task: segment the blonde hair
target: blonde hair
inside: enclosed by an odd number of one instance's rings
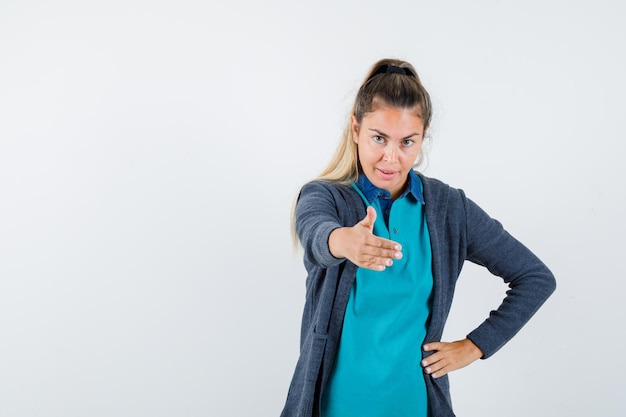
[[[381,105],[406,109],[415,109],[423,120],[425,133],[428,128],[432,118],[432,106],[429,94],[423,86],[419,77],[413,66],[405,61],[394,59],[381,59],[371,67],[358,91],[341,139],[333,155],[325,169],[320,174],[317,179],[348,185],[357,180],[359,170],[358,149],[354,139],[354,134],[352,124],[353,115],[359,125],[366,115],[374,111]],[[291,226],[292,237],[297,247],[298,239],[295,229],[295,213],[297,202],[297,198],[293,205]],[[419,166],[423,162],[424,156],[422,151],[415,166]]]

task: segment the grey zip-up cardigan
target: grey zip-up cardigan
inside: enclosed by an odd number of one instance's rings
[[[501,305],[481,324],[467,335],[483,352],[483,359],[492,355],[514,336],[539,308],[555,289],[556,284],[552,273],[531,251],[505,231],[500,223],[490,217],[461,191],[436,180],[420,175],[423,185],[427,223],[432,247],[433,292],[431,313],[425,343],[440,341],[450,309],[457,280],[465,260],[484,266],[493,274],[502,278],[510,288]],[[348,260],[335,258],[329,251],[328,237],[335,228],[354,225],[365,217],[365,205],[353,187],[315,179],[300,190],[296,210],[296,231],[304,249],[304,263],[308,274],[306,282],[306,296],[301,329],[300,354],[281,417],[318,417],[320,399],[331,372],[342,330],[344,316],[351,288],[355,280],[357,267]],[[430,417],[455,417],[452,407],[447,376],[436,379],[425,374]]]

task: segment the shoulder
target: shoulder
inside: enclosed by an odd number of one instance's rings
[[[456,204],[464,205],[466,201],[465,193],[461,189],[455,188],[440,180],[435,178],[428,177],[420,173],[418,173],[423,185],[424,198],[427,204],[442,205]]]
[[[449,188],[450,188],[450,186],[442,181],[438,179],[430,177],[427,176],[421,173],[417,173],[422,182],[425,188],[429,188],[439,190],[445,190]]]
[[[332,181],[318,179],[314,179],[306,183],[302,186],[302,190],[327,190],[331,192],[339,191],[343,190],[352,189],[350,185]]]
[[[360,198],[357,193],[351,185],[331,181],[315,179],[306,183],[300,190],[299,197],[300,198],[306,195],[314,195],[320,197],[326,196],[326,198],[331,198],[337,201],[342,200],[346,200],[351,202]]]
[[[324,212],[328,213],[332,212],[344,219],[346,223],[355,223],[360,218],[365,215],[365,206],[359,195],[351,185],[330,181],[316,179],[305,184],[300,191],[297,204],[298,210],[310,210],[317,213]]]

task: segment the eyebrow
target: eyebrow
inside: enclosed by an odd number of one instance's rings
[[[377,129],[371,128],[367,128],[371,131],[375,132],[381,136],[388,138],[391,136]],[[400,139],[401,140],[406,140],[411,138],[414,136],[419,136],[421,135],[417,132]]]

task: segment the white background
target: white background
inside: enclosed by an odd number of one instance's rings
[[[297,356],[305,276],[300,255],[292,251],[289,232],[290,206],[301,185],[321,172],[337,143],[355,93],[370,64],[386,56],[412,61],[433,98],[435,111],[427,173],[462,189],[546,262],[558,279],[558,290],[520,334],[489,360],[478,362],[451,375],[453,401],[458,416],[621,416],[625,415],[624,287],[626,171],[623,162],[626,56],[622,1],[303,1],[161,1],[121,0],[93,2],[4,0],[0,5],[0,416],[277,416],[282,408]],[[468,264],[462,275],[445,337],[449,340],[465,337],[501,301],[506,287],[482,269]]]

